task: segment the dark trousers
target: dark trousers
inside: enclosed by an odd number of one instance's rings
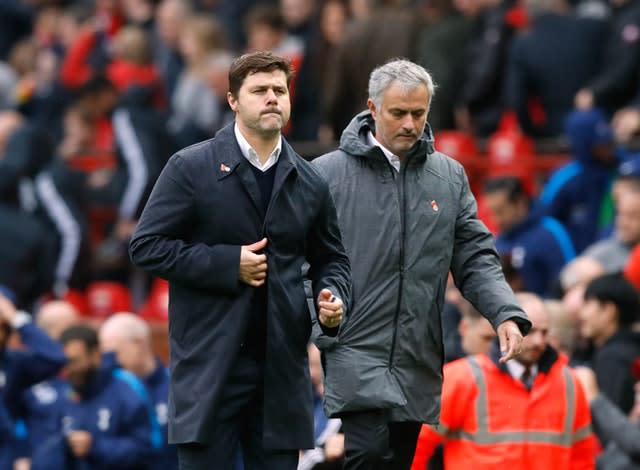
[[[345,470],[407,470],[411,467],[421,426],[420,422],[393,422],[389,420],[389,410],[371,410],[370,411],[352,412],[341,415],[342,423],[342,429],[345,435]]]
[[[223,390],[210,441],[205,443],[192,443],[178,445],[179,470],[235,470],[238,459],[238,451],[241,451],[244,470],[296,470],[298,461],[298,450],[275,451],[263,448],[262,440],[263,434],[263,366],[261,362],[246,356],[240,356],[231,371],[230,376]]]

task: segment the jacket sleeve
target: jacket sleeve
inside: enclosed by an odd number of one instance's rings
[[[137,133],[132,123],[131,115],[128,111],[120,109],[114,113],[113,124],[116,138],[125,164],[126,172],[126,181],[124,189],[119,202],[118,215],[121,219],[134,219],[137,215],[138,209],[146,193],[149,182],[149,170],[145,156],[145,150]]]
[[[466,175],[463,169],[459,166],[460,177],[462,181],[459,199],[459,210],[455,224],[454,246],[451,267],[451,271],[456,285],[467,300],[490,321],[495,330],[503,322],[510,319],[515,321],[524,335],[531,329],[531,323],[522,309],[518,304],[512,291],[504,277],[492,235],[486,227],[477,217],[477,209],[476,202],[471,192]]]
[[[631,422],[615,404],[602,393],[591,404],[591,411],[594,425],[598,436],[604,447],[607,443],[614,442],[620,450],[634,460],[640,461],[640,424]]]
[[[307,244],[308,248],[307,257],[310,266],[308,276],[312,283],[314,305],[321,290],[326,287],[333,292],[343,301],[345,316],[348,316],[351,293],[351,273],[349,260],[343,245],[334,202],[326,183],[322,179],[321,203],[320,210],[307,236]],[[338,331],[338,327],[328,328],[318,322],[324,333],[334,337]]]
[[[195,221],[194,183],[180,154],[176,154],[169,161],[158,178],[141,216],[130,243],[130,257],[134,264],[156,276],[175,282],[185,283],[205,289],[213,289],[227,294],[234,295],[240,292],[239,274],[240,246],[219,244],[211,246],[201,243],[189,243],[187,239],[190,228]]]
[[[66,362],[66,358],[62,349],[59,343],[50,338],[44,331],[31,323],[27,323],[18,330],[19,332],[21,341],[26,348],[26,351],[20,351],[15,358],[18,362],[18,376],[19,388],[23,390],[37,383],[54,376],[62,367]]]
[[[130,395],[122,398],[127,400],[127,405],[123,413],[123,420],[120,424],[121,435],[117,436],[93,435],[94,440],[88,456],[90,460],[101,461],[106,468],[131,468],[144,465],[152,453],[151,436],[151,425],[146,404],[132,391]]]
[[[573,386],[575,391],[575,413],[574,422],[572,427],[573,435],[573,441],[570,460],[571,464],[571,470],[593,470],[595,467],[596,449],[597,446],[595,437],[592,431],[591,422],[591,415],[586,397],[582,388],[574,374],[572,373]]]

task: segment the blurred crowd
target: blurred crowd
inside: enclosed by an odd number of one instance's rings
[[[604,293],[616,292],[622,282],[640,290],[640,155],[635,155],[634,140],[640,132],[640,0],[178,0],[0,0],[0,285],[18,308],[34,312],[34,320],[45,329],[47,307],[60,302],[86,321],[103,321],[116,312],[135,312],[145,322],[167,321],[168,287],[164,280],[150,278],[132,267],[126,249],[141,210],[165,162],[176,150],[211,137],[234,119],[226,101],[228,67],[234,57],[247,51],[270,50],[291,60],[296,72],[292,87],[292,118],[283,135],[293,143],[311,142],[321,148],[333,145],[353,115],[365,108],[368,76],[375,66],[395,57],[406,57],[428,68],[438,85],[429,116],[437,148],[464,163],[482,220],[492,229],[507,277],[515,291],[533,292],[545,300],[550,316],[549,341],[573,363],[594,365],[598,385],[622,412],[636,421],[640,414],[631,366],[640,355],[640,308],[600,293],[590,284],[599,279]],[[69,380],[38,383],[56,375],[63,352],[72,363],[74,353],[90,372],[83,380],[95,380],[101,395],[114,386],[116,365],[104,353],[120,349],[81,329],[49,333],[58,343],[24,333],[20,339],[46,366],[20,382],[21,406],[38,406],[68,391]],[[446,352],[450,359],[485,350],[465,346],[467,340],[489,346],[493,335],[451,287],[443,317]],[[309,469],[324,459],[338,460],[343,449],[337,423],[321,415],[322,386],[317,361],[310,361],[317,394],[317,449],[305,457]],[[145,352],[146,364],[128,366],[126,351],[117,362],[144,382],[160,363]],[[0,442],[16,416],[35,417],[22,409],[0,408]],[[63,431],[75,456],[87,457],[87,435],[68,439],[73,427]],[[536,153],[542,138],[563,142],[554,159]],[[138,343],[148,345],[150,332],[127,322]],[[147,457],[154,438],[143,437],[139,455]],[[9,330],[20,331],[25,325],[3,314]],[[464,339],[472,324],[480,327],[478,339]],[[0,375],[0,398],[8,398],[5,375]],[[149,437],[156,421],[140,418]],[[138,468],[129,463],[86,468]],[[141,403],[167,406],[147,396]],[[125,391],[127,406],[139,400]]]

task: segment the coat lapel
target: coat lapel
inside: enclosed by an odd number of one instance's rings
[[[265,214],[262,208],[260,190],[255,177],[250,167],[250,163],[243,156],[235,137],[232,123],[223,129],[216,135],[216,139],[220,139],[221,151],[215,153],[218,161],[216,169],[217,175],[217,179],[221,180],[235,174],[238,178],[240,182],[260,217],[264,218]]]

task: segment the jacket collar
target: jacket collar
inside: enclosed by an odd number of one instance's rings
[[[386,161],[386,158],[381,150],[376,146],[370,144],[367,137],[369,132],[375,133],[375,123],[369,110],[365,110],[355,116],[343,132],[340,141],[340,149],[349,154],[384,161]],[[417,157],[423,159],[434,152],[434,140],[432,131],[429,124],[426,123],[424,132],[412,149],[407,158],[412,159]]]
[[[559,356],[555,349],[548,345],[538,362],[538,372],[547,374],[551,368],[558,359]],[[488,356],[500,371],[510,375],[507,367],[505,363],[500,363],[499,360],[501,356],[498,343],[494,342],[489,352]]]

